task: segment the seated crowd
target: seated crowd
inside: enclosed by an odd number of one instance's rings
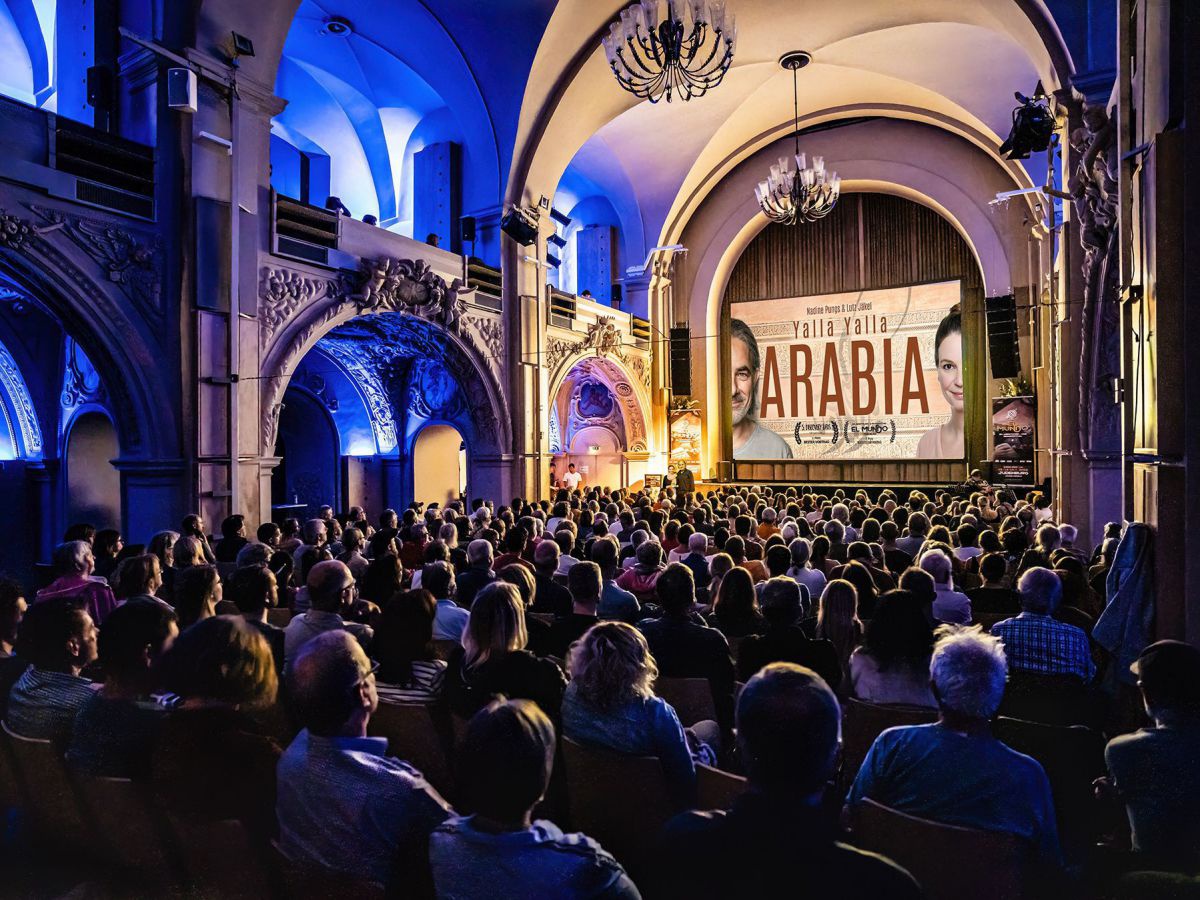
[[[238,821],[262,858],[373,883],[402,896],[719,897],[767,895],[800,878],[811,897],[921,896],[921,885],[881,847],[857,842],[855,822],[878,806],[934,823],[1014,836],[1043,884],[1103,895],[1116,873],[1144,868],[1197,876],[1200,856],[1200,650],[1171,640],[1136,648],[1132,668],[1091,635],[1122,574],[1119,528],[1090,553],[1041,500],[976,484],[974,492],[817,491],[723,486],[706,492],[561,489],[553,502],[467,503],[384,512],[372,524],[362,508],[260,526],[251,539],[243,516],[226,518],[215,541],[195,514],[140,547],[86,525],[72,526],[54,555],[55,578],[37,590],[0,578],[0,712],[9,740],[50,741],[73,775],[143,782],[169,821]],[[570,774],[563,775],[564,743],[620,757],[657,757],[672,817],[635,853],[616,858],[598,842],[613,836],[572,832]],[[1065,811],[1059,770],[1007,734],[1067,723],[1108,737],[1085,834]],[[388,747],[392,711],[419,710],[445,748],[437,774]],[[703,784],[716,768],[744,780],[724,808],[706,808]],[[1063,722],[1025,722],[1021,697],[1055,698],[1061,689]],[[866,709],[890,724],[869,734],[858,759],[840,752]],[[672,704],[680,684],[707,686],[701,714]],[[1081,723],[1070,697],[1092,697],[1099,716]],[[1141,709],[1127,704],[1135,682]]]

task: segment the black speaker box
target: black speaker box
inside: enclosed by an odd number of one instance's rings
[[[461,240],[465,243],[476,241],[476,219],[472,216],[464,216],[460,218],[460,226]]]
[[[677,396],[690,396],[691,392],[690,373],[690,327],[676,327],[670,329],[670,361],[672,393]]]
[[[519,208],[514,207],[502,217],[500,225],[501,230],[519,244],[526,246],[536,243],[538,233],[538,220]]]
[[[991,376],[996,379],[1014,378],[1020,375],[1021,367],[1017,329],[1016,303],[1014,294],[986,298],[985,305]]]

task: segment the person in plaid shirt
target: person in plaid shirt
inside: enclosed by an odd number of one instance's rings
[[[1058,576],[1052,570],[1034,566],[1022,574],[1018,586],[1022,611],[1018,616],[1001,621],[992,627],[991,633],[1003,641],[1010,671],[1016,670],[1039,674],[1076,676],[1086,683],[1091,681],[1096,671],[1087,635],[1081,628],[1055,620],[1052,615],[1062,599],[1062,586]]]

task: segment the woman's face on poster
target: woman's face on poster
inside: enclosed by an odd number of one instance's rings
[[[940,388],[953,411],[962,413],[964,405],[964,395],[962,373],[962,344],[961,333],[956,332],[945,336],[937,350],[937,371]]]

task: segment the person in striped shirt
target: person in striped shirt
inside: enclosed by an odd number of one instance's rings
[[[434,704],[440,699],[446,671],[446,663],[434,657],[432,645],[433,625],[438,606],[432,594],[423,588],[398,594],[385,607],[371,646],[372,655],[379,663],[377,692],[381,702],[403,704]]]

